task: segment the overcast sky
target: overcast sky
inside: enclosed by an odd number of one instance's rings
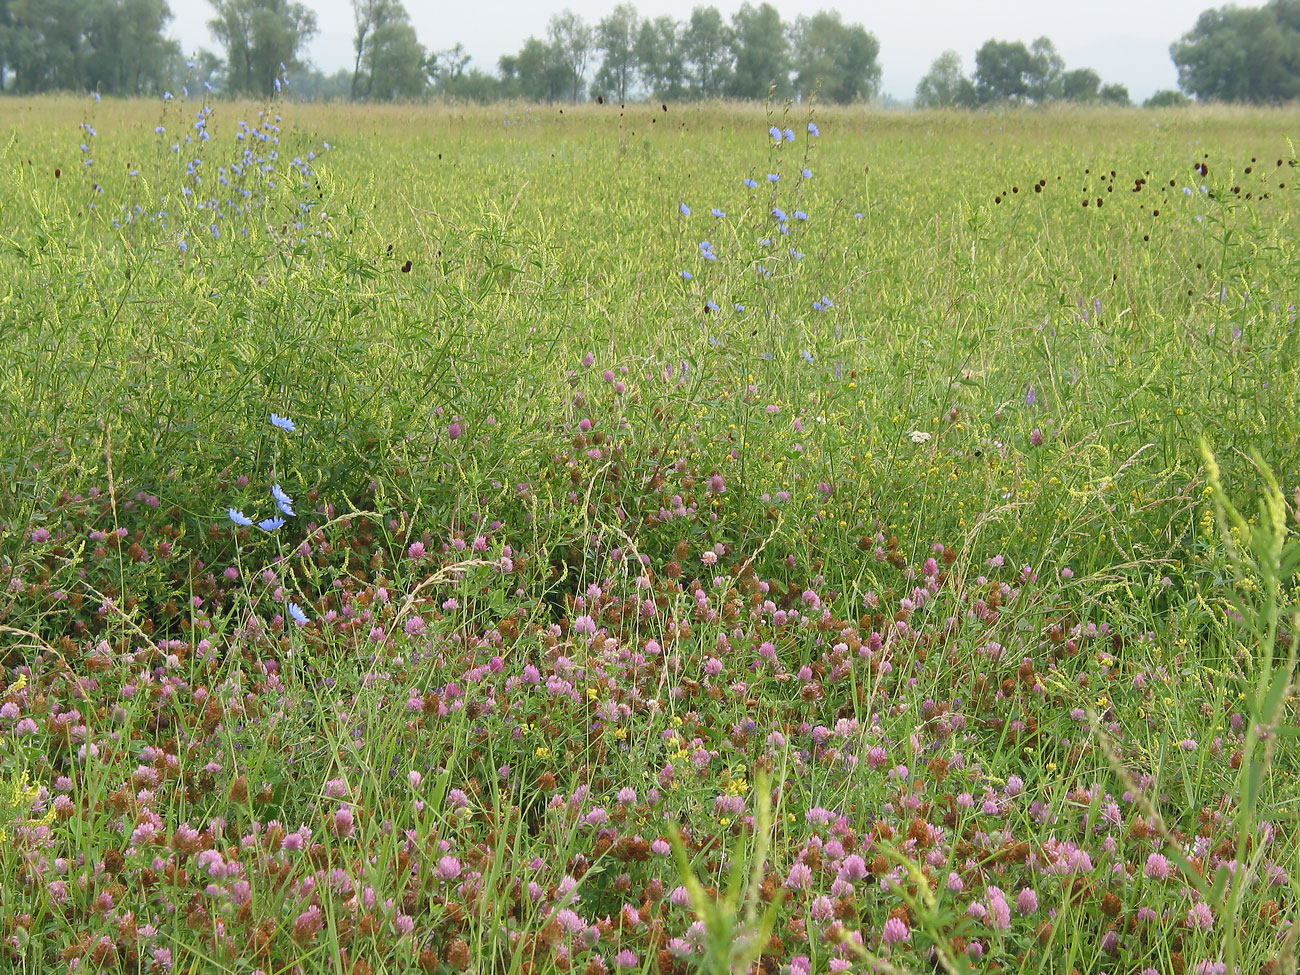
[[[973,71],[975,50],[988,38],[1029,42],[1042,34],[1052,38],[1068,67],[1093,67],[1107,83],[1125,83],[1134,99],[1139,101],[1158,89],[1176,87],[1176,74],[1169,57],[1169,45],[1192,27],[1200,11],[1222,0],[896,0],[880,3],[848,2],[837,4],[823,0],[778,0],[774,4],[786,20],[828,8],[838,9],[847,22],[861,23],[880,40],[884,93],[908,100],[933,60],[947,48],[961,54],[967,74]],[[406,7],[423,45],[438,51],[463,42],[476,67],[494,71],[499,55],[516,51],[529,35],[543,36],[550,15],[566,6],[593,23],[608,13],[618,0],[556,0],[555,6],[535,0],[406,0]],[[316,12],[320,31],[307,52],[313,64],[328,72],[352,64],[352,17],[350,0],[305,0]],[[170,29],[188,53],[204,46],[217,50],[205,24],[212,12],[206,0],[171,0],[175,18]],[[645,0],[635,5],[644,18],[667,13],[684,20],[700,0]],[[742,0],[722,0],[713,4],[729,17]]]

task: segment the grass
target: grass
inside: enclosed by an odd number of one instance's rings
[[[1295,971],[1296,851],[1295,722],[1298,426],[1293,110],[872,115],[817,107],[663,106],[454,109],[0,101],[0,338],[0,822],[0,936],[8,970],[545,973],[740,971],[1146,972]]]

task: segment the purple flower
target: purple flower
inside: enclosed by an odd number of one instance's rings
[[[687,216],[691,216],[691,211],[689,206],[684,202],[679,203],[679,208],[682,215]]]
[[[1033,384],[1028,384],[1025,401],[1027,406],[1034,406],[1037,401],[1037,395]]]
[[[296,427],[295,422],[286,417],[280,416],[274,413],[270,413],[270,421],[273,425],[289,432],[296,432]]]
[[[286,520],[282,517],[277,516],[258,521],[258,527],[265,532],[270,533],[275,531],[284,526]]]
[[[445,880],[453,880],[459,877],[463,867],[457,858],[448,855],[440,858],[438,862],[437,871],[439,878]]]
[[[895,944],[910,940],[910,930],[905,921],[892,917],[885,923],[883,934],[883,940],[885,944]]]
[[[246,527],[252,525],[253,521],[237,509],[232,507],[228,512],[230,518],[235,524]]]
[[[1173,872],[1171,863],[1164,855],[1157,853],[1151,853],[1147,859],[1144,871],[1147,877],[1162,881],[1167,880],[1171,877]]]
[[[308,621],[307,614],[295,603],[291,602],[287,604],[288,612],[293,621],[300,626],[306,625]]]
[[[808,124],[808,130],[811,135],[819,137],[821,132],[815,122],[810,121]]]
[[[769,130],[770,135],[774,141],[779,142],[782,140],[782,133],[780,128],[774,125]]]

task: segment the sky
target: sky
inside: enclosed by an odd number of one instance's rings
[[[846,22],[863,24],[881,42],[882,92],[907,101],[935,58],[949,48],[960,53],[967,75],[974,71],[974,53],[987,38],[1029,42],[1043,34],[1052,39],[1069,68],[1092,67],[1106,83],[1122,83],[1137,102],[1159,89],[1176,87],[1176,73],[1169,56],[1169,46],[1192,27],[1201,10],[1220,5],[1220,0],[908,0],[881,3],[849,2],[836,4],[827,0],[773,0],[785,21],[823,9],[838,9]],[[439,51],[461,42],[473,59],[471,66],[493,71],[500,55],[517,51],[529,35],[544,36],[550,15],[567,6],[592,24],[608,14],[618,0],[555,0],[555,6],[533,0],[406,0],[406,7],[423,45]],[[319,31],[306,53],[313,64],[328,73],[353,64],[351,0],[305,0],[316,11]],[[188,53],[205,46],[220,53],[206,27],[212,9],[205,0],[172,0],[173,20],[170,31]],[[681,21],[706,0],[644,0],[635,4],[642,18],[670,14]],[[729,18],[743,0],[717,0],[713,3]]]

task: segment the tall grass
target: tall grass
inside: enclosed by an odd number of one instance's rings
[[[17,971],[647,971],[1036,970],[1202,972],[1294,968],[1295,757],[1282,745],[1294,725],[1297,438],[1296,221],[1288,111],[871,115],[816,106],[438,109],[212,105],[179,99],[164,104],[0,101],[0,266],[0,635],[0,872],[5,963]]]

